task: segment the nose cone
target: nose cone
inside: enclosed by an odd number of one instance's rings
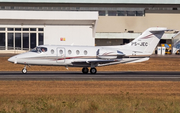
[[[17,62],[17,57],[13,56],[14,57],[10,57],[8,60],[8,61],[16,64]]]

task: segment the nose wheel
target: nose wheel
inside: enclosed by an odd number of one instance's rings
[[[26,64],[22,70],[22,73],[25,74],[27,73]]]
[[[27,69],[25,68],[23,68],[22,71],[23,74],[26,74],[27,73]]]

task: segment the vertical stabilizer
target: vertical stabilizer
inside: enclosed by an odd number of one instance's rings
[[[125,45],[126,49],[135,51],[137,53],[145,54],[150,55],[152,54],[155,48],[159,42],[163,35],[165,31],[170,31],[166,28],[160,27],[154,27],[150,28],[145,31],[138,37],[131,42],[129,44]]]

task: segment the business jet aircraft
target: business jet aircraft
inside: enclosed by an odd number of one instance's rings
[[[89,71],[88,67],[90,67],[90,73],[95,75],[97,71],[95,67],[99,66],[103,66],[122,63],[125,63],[140,62],[148,60],[150,56],[159,42],[165,31],[173,31],[162,27],[152,27],[143,32],[142,34],[131,42],[125,45],[111,46],[74,46],[52,45],[41,45],[28,52],[17,55],[14,56],[8,59],[9,62],[12,62],[16,64],[23,64],[25,65],[23,69],[22,68],[22,73],[27,73],[26,65],[41,65],[58,66],[62,66],[69,67],[67,66],[76,67],[83,67],[82,69],[82,73],[87,74]]]

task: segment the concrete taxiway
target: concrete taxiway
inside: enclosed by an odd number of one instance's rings
[[[95,80],[104,81],[180,81],[180,72],[155,72],[139,71],[113,72],[99,72],[96,74],[83,74],[80,72],[61,72],[63,71],[57,72],[52,72],[48,71],[44,72],[42,71],[38,71],[40,72],[28,72],[27,74],[23,74],[20,72],[0,72],[0,80],[52,80],[73,81],[91,81]]]

